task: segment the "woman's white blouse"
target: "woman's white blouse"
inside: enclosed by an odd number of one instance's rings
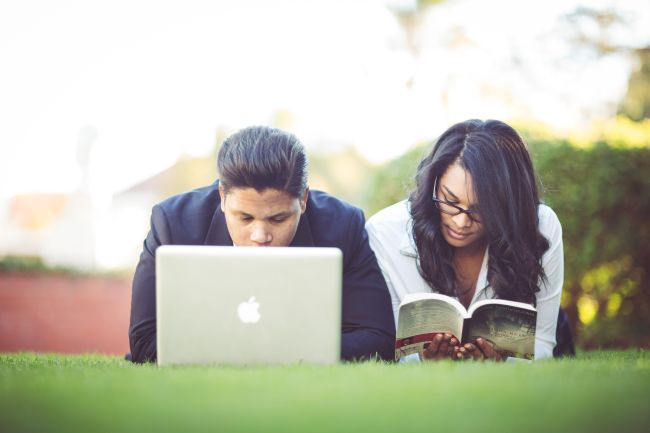
[[[370,244],[375,253],[389,289],[396,325],[399,305],[406,294],[432,292],[431,288],[421,276],[417,267],[417,254],[412,234],[412,222],[408,207],[408,202],[405,200],[382,210],[369,219],[366,225]],[[537,294],[537,318],[535,340],[535,359],[551,357],[556,343],[555,335],[563,283],[564,263],[561,225],[554,211],[544,204],[538,206],[539,230],[548,239],[550,246],[542,258],[542,263],[547,279],[546,283],[540,281],[540,290]],[[486,250],[476,284],[476,289],[471,305],[480,300],[495,298],[494,292],[487,281],[488,248]]]

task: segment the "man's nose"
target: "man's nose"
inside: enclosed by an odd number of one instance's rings
[[[253,243],[261,245],[267,244],[272,241],[272,237],[270,232],[263,225],[259,225],[254,228],[251,234],[250,238]]]

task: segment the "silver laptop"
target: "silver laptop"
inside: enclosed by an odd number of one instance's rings
[[[273,248],[198,246],[160,246],[156,253],[157,361],[159,365],[202,363],[247,364],[271,364],[305,362],[325,364],[338,362],[340,356],[341,316],[342,252],[335,248],[303,248],[295,247]]]

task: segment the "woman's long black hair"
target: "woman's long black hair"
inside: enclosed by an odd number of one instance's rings
[[[431,151],[419,164],[416,176],[416,187],[409,197],[411,215],[413,220],[413,234],[419,258],[418,268],[421,275],[435,291],[452,296],[459,296],[455,273],[452,265],[453,249],[442,236],[440,214],[432,201],[434,182],[442,176],[450,166],[456,162],[472,175],[474,191],[489,250],[487,279],[498,298],[535,304],[535,293],[539,291],[539,281],[546,278],[541,262],[542,255],[549,247],[548,241],[538,230],[538,212],[539,198],[536,179],[531,159],[523,140],[514,129],[502,122],[494,120],[481,121],[472,119],[454,125],[442,134]]]

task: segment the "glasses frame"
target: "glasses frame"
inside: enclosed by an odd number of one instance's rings
[[[477,213],[476,211],[467,210],[460,207],[456,205],[443,200],[438,199],[436,195],[437,187],[437,178],[434,182],[433,194],[432,195],[432,200],[437,210],[441,212],[449,215],[456,216],[464,212],[470,219],[472,221],[479,224],[481,223],[481,219],[476,217]],[[458,211],[455,213],[443,210],[439,204],[443,204],[452,207]]]

